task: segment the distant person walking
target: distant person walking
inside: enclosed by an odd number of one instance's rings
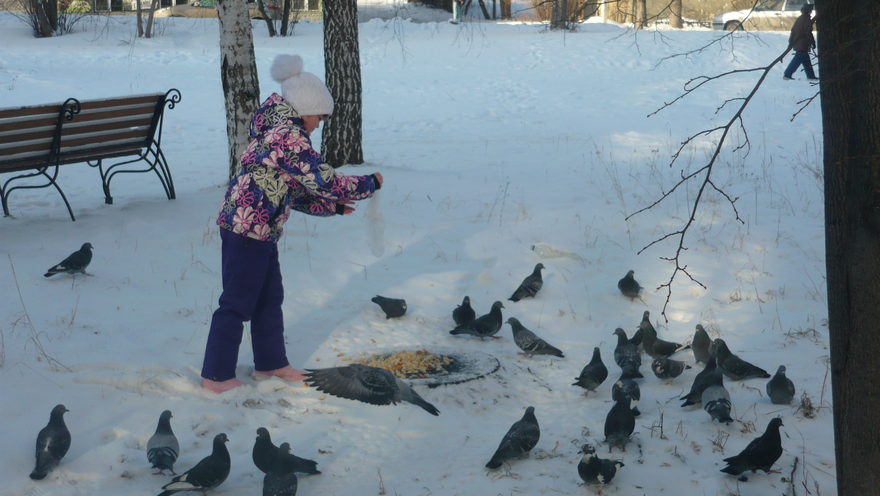
[[[452,12],[453,16],[449,22],[453,24],[458,24],[461,20],[463,5],[465,0],[452,0]]]
[[[805,4],[801,9],[801,13],[791,30],[789,41],[789,45],[795,53],[794,57],[784,72],[784,80],[793,80],[792,76],[799,66],[803,65],[808,80],[818,80],[814,73],[810,58],[810,49],[816,49],[816,42],[812,30],[812,21],[811,14],[814,7],[810,4]]]

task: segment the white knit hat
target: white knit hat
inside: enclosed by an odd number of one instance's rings
[[[272,78],[281,84],[282,96],[294,109],[300,116],[315,115],[331,115],[334,108],[333,98],[325,85],[318,77],[311,73],[303,71],[303,59],[298,55],[279,55],[274,60],[270,70]]]

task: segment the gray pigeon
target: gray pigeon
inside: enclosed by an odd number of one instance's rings
[[[286,442],[279,449],[278,455],[269,469],[265,474],[263,481],[263,496],[295,496],[297,491],[298,481],[294,471],[289,470],[282,457],[287,453],[284,449],[289,450],[289,446]]]
[[[528,356],[544,354],[551,355],[562,358],[564,356],[561,351],[540,338],[531,331],[522,325],[518,319],[511,317],[506,322],[511,325],[515,344]]]
[[[731,352],[723,339],[718,338],[714,342],[717,364],[727,378],[737,381],[752,378],[767,378],[771,377],[769,373],[763,369],[743,360]]]
[[[617,401],[623,399],[629,400],[632,412],[634,416],[639,416],[640,413],[637,407],[640,399],[640,389],[638,385],[633,379],[631,369],[624,369],[620,377],[612,387],[612,400]]]
[[[452,335],[467,334],[472,335],[482,339],[486,337],[495,337],[494,335],[498,333],[501,328],[503,322],[503,318],[501,310],[505,306],[499,301],[495,301],[492,306],[490,312],[477,318],[470,325],[461,325],[450,331]]]
[[[500,467],[503,462],[511,458],[521,456],[527,454],[538,443],[540,436],[540,429],[536,418],[534,414],[534,407],[528,406],[522,418],[513,424],[503,438],[491,459],[486,465],[487,468],[494,469]]]
[[[646,310],[643,315],[643,318],[638,329],[642,332],[642,346],[645,352],[653,358],[667,358],[678,351],[686,348],[686,345],[667,341],[658,338],[656,330],[650,321],[650,313]]]
[[[49,423],[39,431],[36,441],[35,456],[36,460],[34,469],[30,475],[30,479],[42,480],[56,467],[67,452],[71,443],[71,436],[62,416],[68,411],[64,405],[58,404],[51,410]]]
[[[777,371],[767,384],[766,389],[768,396],[773,404],[790,404],[794,398],[795,392],[795,388],[793,383],[786,375],[786,366],[780,365]]]
[[[466,326],[472,324],[476,317],[474,309],[471,306],[469,296],[465,296],[461,304],[454,309],[452,315],[456,326]]]
[[[719,369],[715,368],[709,376],[707,376],[709,385],[704,389],[701,395],[701,400],[704,410],[709,413],[711,418],[719,422],[729,424],[734,420],[730,417],[731,405],[730,396],[723,384],[723,375]]]
[[[263,473],[268,473],[274,465],[278,450],[278,447],[273,444],[269,431],[265,427],[261,427],[256,430],[257,436],[252,451],[252,459],[256,467]]]
[[[602,361],[599,348],[594,346],[592,358],[590,362],[583,368],[580,374],[572,385],[577,385],[589,391],[593,391],[606,380],[608,373],[608,369]]]
[[[651,363],[652,370],[657,378],[662,379],[670,379],[678,377],[686,369],[690,369],[691,366],[682,361],[679,361],[667,358],[657,358]]]
[[[380,307],[386,315],[386,319],[397,318],[403,316],[407,310],[407,305],[405,300],[401,299],[389,298],[378,295],[371,299],[371,301],[379,305]]]
[[[541,271],[544,267],[542,263],[538,263],[534,268],[532,273],[525,278],[509,299],[510,301],[517,302],[523,298],[530,297],[534,297],[543,285],[543,281]]]
[[[153,468],[159,470],[154,475],[164,474],[164,470],[170,470],[173,475],[177,475],[172,468],[179,455],[179,443],[170,426],[170,421],[172,414],[170,410],[166,410],[161,413],[155,432],[148,441],[147,446],[147,457]]]
[[[711,384],[712,375],[717,367],[715,356],[711,356],[703,370],[697,374],[694,379],[689,393],[681,398],[679,398],[685,402],[680,406],[684,407],[696,404],[701,403],[703,391]]]
[[[61,262],[48,269],[44,276],[48,278],[56,274],[63,273],[67,273],[73,275],[77,273],[87,274],[85,270],[91,261],[92,257],[92,247],[91,243],[84,243],[80,249],[71,254]]]
[[[311,369],[306,371],[305,383],[331,395],[375,405],[383,405],[396,404],[402,401],[416,405],[435,416],[439,415],[439,410],[420,396],[405,382],[397,378],[389,371],[379,368],[358,364],[351,364],[347,366],[321,369]]]
[[[639,284],[634,278],[634,270],[629,270],[626,275],[618,281],[618,288],[623,295],[633,300],[640,297],[640,292],[643,288]]]
[[[599,484],[604,485],[609,483],[613,478],[619,468],[625,465],[617,460],[601,459],[596,454],[596,449],[592,446],[587,444],[582,447],[581,452],[583,456],[577,467],[579,475],[584,482],[588,484]]]
[[[604,431],[609,448],[616,447],[624,450],[629,441],[635,426],[635,417],[632,411],[629,400],[620,396],[607,415],[605,420]]]
[[[697,324],[694,336],[691,345],[694,356],[696,361],[704,363],[708,361],[710,353],[709,349],[712,341],[708,334],[701,324]]]
[[[218,486],[228,477],[231,467],[230,456],[225,444],[229,440],[225,432],[214,436],[212,453],[203,459],[191,469],[173,478],[171,482],[162,487],[163,491],[157,496],[169,496],[175,493],[185,491],[198,491],[205,492]]]
[[[767,473],[782,454],[781,437],[778,428],[783,425],[780,418],[774,418],[769,423],[764,433],[759,437],[751,441],[744,450],[735,456],[723,459],[728,465],[720,471],[739,477],[743,472],[761,470]],[[746,480],[742,476],[740,480]]]
[[[641,356],[636,345],[632,344],[627,338],[625,331],[621,328],[618,328],[612,333],[618,337],[618,342],[614,352],[614,357],[615,361],[621,369],[632,369],[632,377],[639,378],[644,377],[638,370],[641,365]]]
[[[277,453],[276,464],[281,463],[288,471],[313,475],[322,473],[317,468],[317,462],[312,460],[299,457],[291,453],[291,448],[289,443],[285,442],[279,446]]]

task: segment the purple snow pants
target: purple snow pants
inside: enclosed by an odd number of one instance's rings
[[[244,321],[250,321],[254,362],[256,371],[269,371],[288,365],[283,336],[283,319],[281,305],[283,301],[283,289],[276,243],[252,239],[221,228],[220,233],[222,245],[222,278],[223,290],[219,300],[219,308],[214,312],[209,333],[201,376],[218,382],[234,378]]]

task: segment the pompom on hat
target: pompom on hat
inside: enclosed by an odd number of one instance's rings
[[[334,101],[327,87],[318,77],[311,73],[303,71],[303,59],[298,55],[279,55],[273,61],[270,72],[273,79],[281,84],[282,96],[294,109],[300,116],[315,115],[331,115],[334,108]]]

